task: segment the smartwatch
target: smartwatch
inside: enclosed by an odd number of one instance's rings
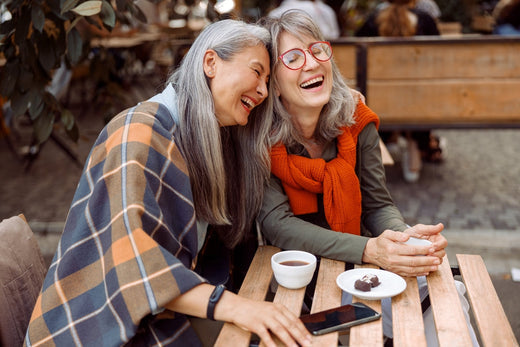
[[[223,284],[219,284],[221,285],[216,286],[211,295],[209,299],[209,300],[207,308],[207,318],[212,320],[216,320],[214,318],[214,312],[216,304],[218,303],[222,296],[222,295],[226,289],[226,288]]]

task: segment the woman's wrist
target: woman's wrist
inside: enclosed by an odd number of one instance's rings
[[[218,304],[222,297],[226,289],[226,287],[222,284],[215,287],[209,298],[206,315],[208,319],[215,320],[214,314],[216,305]]]
[[[367,242],[364,249],[362,257],[362,262],[365,263],[371,263],[371,265],[374,261],[373,254],[373,248],[375,240],[375,238],[370,238]]]

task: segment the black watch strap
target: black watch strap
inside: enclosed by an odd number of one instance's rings
[[[207,308],[207,318],[212,320],[216,320],[214,318],[214,312],[216,304],[218,303],[222,296],[222,295],[226,289],[226,288],[223,284],[219,284],[221,285],[216,286],[211,295],[209,299],[209,300]]]

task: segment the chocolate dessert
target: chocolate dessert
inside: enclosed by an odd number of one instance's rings
[[[360,280],[367,281],[370,283],[371,283],[371,287],[377,287],[380,283],[380,282],[377,276],[373,274],[365,274]]]
[[[355,289],[362,291],[367,292],[371,290],[371,283],[363,280],[357,279],[354,285]]]
[[[362,277],[362,278],[355,281],[354,288],[361,291],[367,292],[371,290],[371,288],[376,287],[381,283],[376,275],[372,274],[367,274],[363,276]]]

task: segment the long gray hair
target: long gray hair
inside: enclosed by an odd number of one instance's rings
[[[268,98],[250,112],[247,126],[220,127],[216,117],[213,99],[208,80],[203,69],[203,60],[205,52],[209,49],[214,50],[222,60],[228,61],[235,55],[247,48],[263,44],[269,50],[271,41],[269,33],[265,28],[235,20],[223,20],[214,23],[205,28],[196,39],[177,70],[172,74],[167,83],[171,83],[178,94],[179,106],[179,141],[182,152],[188,164],[197,217],[215,225],[227,225],[224,241],[229,248],[235,246],[249,230],[261,206],[263,195],[263,186],[268,179],[270,170],[268,133],[271,125],[272,101]]]
[[[298,10],[290,10],[285,12],[278,18],[262,18],[259,23],[270,31],[273,44],[271,52],[271,80],[269,93],[274,100],[274,116],[271,137],[272,144],[282,142],[288,147],[298,142],[302,143],[303,139],[301,134],[294,126],[291,120],[291,116],[284,107],[280,99],[275,97],[275,89],[278,83],[276,76],[277,70],[285,68],[278,58],[283,52],[279,52],[279,43],[281,34],[285,32],[297,37],[310,37],[318,41],[324,41],[323,36],[319,28],[305,12]],[[330,141],[339,135],[341,127],[354,124],[353,114],[355,110],[355,105],[353,97],[333,59],[331,59],[333,78],[333,85],[329,102],[322,109],[314,136],[319,141]]]

